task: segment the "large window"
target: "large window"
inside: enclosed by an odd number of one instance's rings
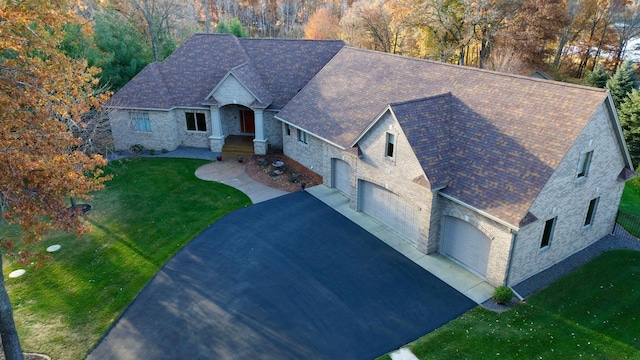
[[[588,174],[593,154],[593,150],[585,153],[584,152],[581,156],[579,165],[577,178],[580,179],[586,178]]]
[[[558,217],[553,217],[555,218],[550,219],[545,222],[545,225],[542,238],[540,245],[540,248],[546,248],[550,245],[553,238],[553,235],[557,218]]]
[[[386,148],[385,153],[386,157],[394,158],[395,144],[395,135],[390,133],[386,133]]]
[[[299,129],[297,129],[297,135],[298,141],[302,142],[303,143],[308,144],[308,135],[306,132]]]
[[[133,131],[144,132],[151,132],[151,125],[148,113],[142,112],[130,112],[131,123],[131,127]]]
[[[599,198],[594,198],[596,199],[592,199],[589,203],[589,205],[585,219],[584,226],[586,227],[592,225],[594,219],[598,204],[599,200]]]
[[[199,113],[187,112],[185,113],[186,119],[186,125],[188,131],[193,131],[206,132],[206,118],[204,113]]]

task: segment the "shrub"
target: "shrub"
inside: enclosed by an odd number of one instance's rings
[[[156,151],[155,153],[155,149],[150,149],[149,152],[150,155],[155,155]]]
[[[140,144],[135,144],[130,146],[130,152],[135,155],[139,154],[144,150],[144,146]]]
[[[168,153],[168,149],[164,148],[160,151],[164,154],[167,153]]]
[[[511,300],[513,296],[513,291],[509,288],[505,286],[498,286],[500,287],[496,288],[493,294],[493,300],[500,304],[504,305],[509,303]]]

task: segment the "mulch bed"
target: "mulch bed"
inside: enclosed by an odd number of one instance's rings
[[[255,180],[270,187],[289,192],[300,191],[303,185],[306,187],[311,187],[317,185],[322,184],[322,177],[292,159],[281,153],[270,153],[266,155],[254,155],[244,161],[246,173]],[[283,166],[273,166],[278,161],[284,162]]]

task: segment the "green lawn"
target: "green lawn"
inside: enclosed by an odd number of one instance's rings
[[[572,359],[585,358],[608,359],[640,359],[640,252],[624,250],[605,253],[584,266],[530,297],[527,301],[504,313],[496,313],[477,307],[446,325],[407,345],[419,359],[485,359],[489,358],[522,359]],[[620,206],[620,210],[640,216],[640,179],[636,178],[626,183]],[[390,359],[387,354],[380,359]]]
[[[619,208],[619,210],[633,214],[640,217],[640,178],[636,177],[636,178],[629,180],[625,185]]]
[[[517,359],[574,359],[585,358],[608,359],[640,359],[640,311],[637,307],[640,302],[640,253],[633,251],[613,251],[604,254],[538,293],[530,297],[527,301],[504,313],[496,313],[477,307],[446,325],[408,345],[414,354],[421,359],[483,359],[494,358]]]
[[[222,184],[198,180],[194,174],[195,169],[208,162],[200,160],[159,158],[145,158],[111,163],[107,169],[115,177],[106,184],[106,189],[96,193],[87,220],[93,228],[92,232],[80,238],[67,234],[52,235],[37,247],[41,250],[52,244],[62,244],[61,250],[38,270],[29,267],[27,274],[20,278],[7,280],[7,286],[14,308],[14,314],[24,350],[46,353],[55,359],[82,359],[164,263],[190,240],[214,221],[229,212],[251,204],[249,198],[237,190]],[[18,267],[14,258],[4,257],[4,276]],[[0,236],[9,234],[16,229],[5,227],[0,229]]]

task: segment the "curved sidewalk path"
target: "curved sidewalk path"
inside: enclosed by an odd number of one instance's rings
[[[196,170],[195,175],[202,180],[219,182],[233,187],[248,195],[251,200],[254,204],[275,198],[289,193],[262,184],[250,177],[245,171],[245,166],[235,161],[214,161],[214,162],[204,165]]]

